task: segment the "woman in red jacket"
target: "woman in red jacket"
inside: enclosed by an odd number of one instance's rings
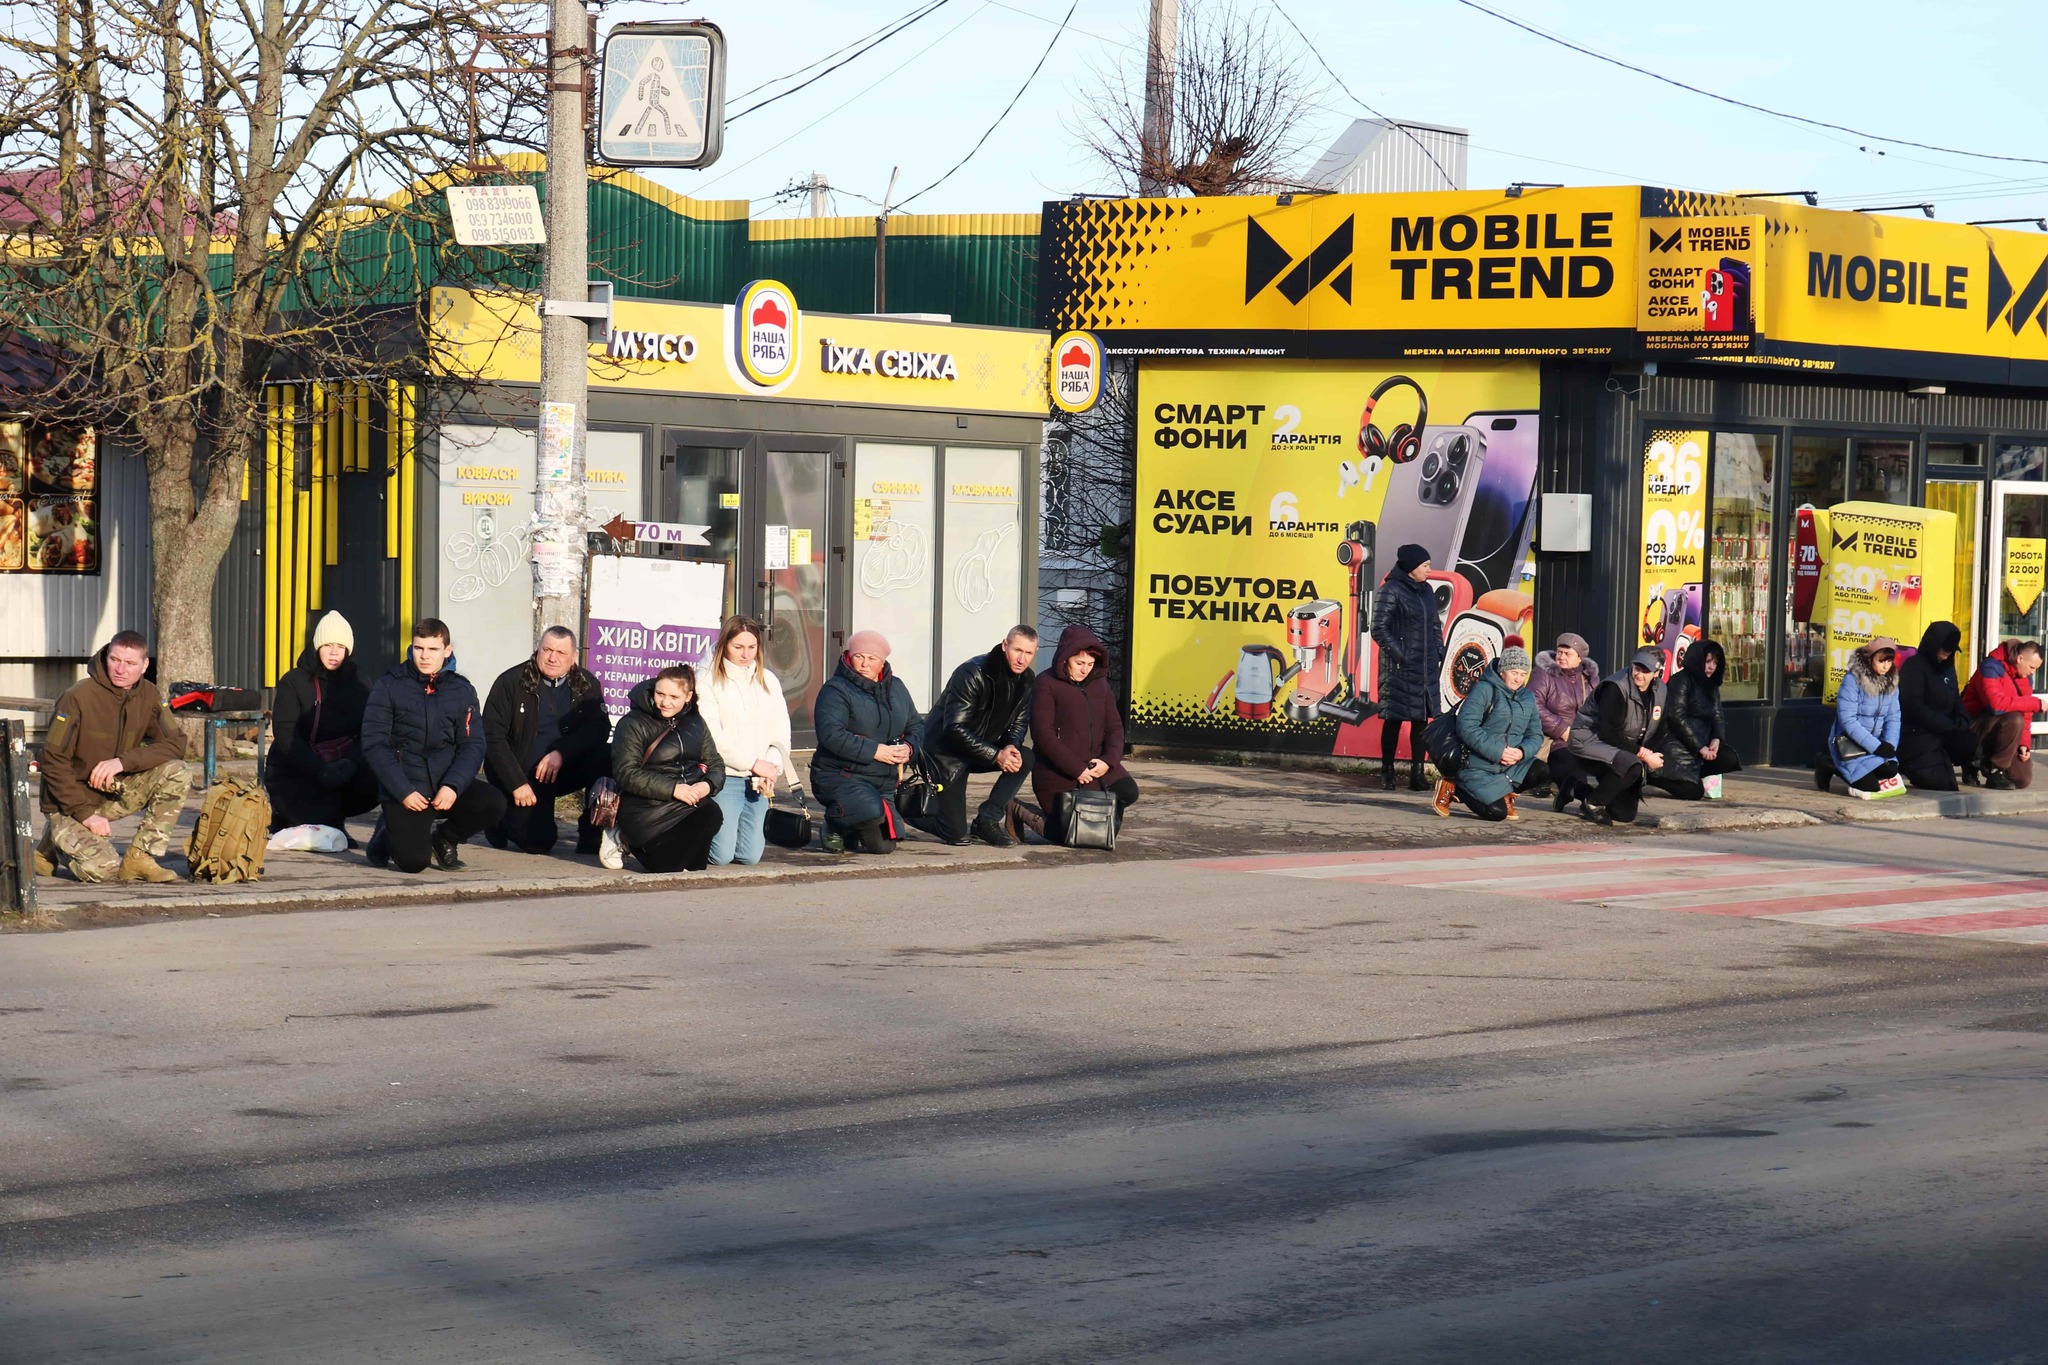
[[[1074,625],[1062,631],[1052,667],[1035,680],[1031,703],[1032,739],[1038,757],[1032,773],[1034,793],[1046,818],[1046,831],[1056,830],[1057,797],[1078,787],[1111,792],[1115,796],[1119,825],[1124,811],[1139,799],[1138,786],[1121,764],[1124,746],[1123,727],[1108,678],[1109,652],[1096,635],[1084,626]]]

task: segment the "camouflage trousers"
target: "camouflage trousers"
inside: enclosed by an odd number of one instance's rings
[[[175,760],[142,773],[118,776],[113,792],[102,801],[96,813],[111,822],[140,810],[145,813],[131,843],[154,858],[166,854],[191,784],[192,772],[185,762]],[[111,840],[96,835],[81,822],[59,812],[49,813],[43,840],[46,855],[52,848],[70,863],[74,876],[81,882],[98,883],[114,881],[122,859]]]

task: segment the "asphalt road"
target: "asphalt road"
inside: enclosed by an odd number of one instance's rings
[[[0,1361],[547,1362],[774,1361],[2047,1362],[2048,947],[1154,862],[645,895],[308,913],[9,938],[0,943]],[[1811,858],[1813,888],[1841,887],[1854,861],[2048,878],[2048,821],[2021,819],[1625,841],[1692,862],[1627,864],[1647,892],[1707,885],[1719,855]],[[1530,875],[1597,865],[1598,850],[1554,854]]]

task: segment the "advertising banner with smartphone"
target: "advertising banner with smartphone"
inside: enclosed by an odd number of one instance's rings
[[[1910,647],[1917,644],[1929,623],[1946,616],[1952,603],[1957,517],[1951,512],[1863,502],[1843,502],[1828,509],[1822,540],[1825,562],[1815,620],[1827,629],[1828,665],[1822,700],[1832,703],[1853,652],[1876,636],[1887,635]]]
[[[1531,362],[1447,362],[1399,368],[1381,364],[1158,360],[1140,370],[1131,721],[1157,739],[1306,752],[1378,754],[1376,652],[1369,639],[1373,594],[1402,543],[1426,546],[1448,648],[1441,690],[1454,701],[1498,652],[1506,635],[1529,632],[1533,598],[1532,530],[1538,447],[1538,366]]]
[[[1645,351],[1694,353],[1747,352],[1756,341],[1763,309],[1765,219],[1753,216],[1713,218],[1642,218],[1640,225],[1637,292],[1639,333]]]
[[[1703,630],[1706,539],[1706,454],[1711,436],[1706,431],[1653,429],[1648,433],[1643,452],[1641,497],[1642,551],[1640,574],[1642,643],[1664,650],[1668,677],[1677,668],[1690,644],[1700,638]]]

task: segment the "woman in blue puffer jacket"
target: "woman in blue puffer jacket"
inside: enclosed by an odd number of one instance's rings
[[[1899,777],[1897,747],[1901,732],[1902,711],[1895,668],[1897,641],[1879,635],[1855,651],[1839,686],[1836,716],[1829,733],[1827,747],[1816,764],[1816,786],[1828,791],[1833,775],[1840,773],[1853,796],[1870,800],[1904,794],[1906,789]]]
[[[1535,784],[1539,762],[1536,755],[1543,738],[1541,716],[1535,697],[1528,685],[1532,662],[1525,647],[1514,643],[1481,673],[1457,712],[1458,737],[1466,752],[1453,781],[1438,781],[1433,809],[1439,817],[1449,817],[1453,794],[1479,819],[1492,821],[1520,819],[1514,804],[1515,792]]]

